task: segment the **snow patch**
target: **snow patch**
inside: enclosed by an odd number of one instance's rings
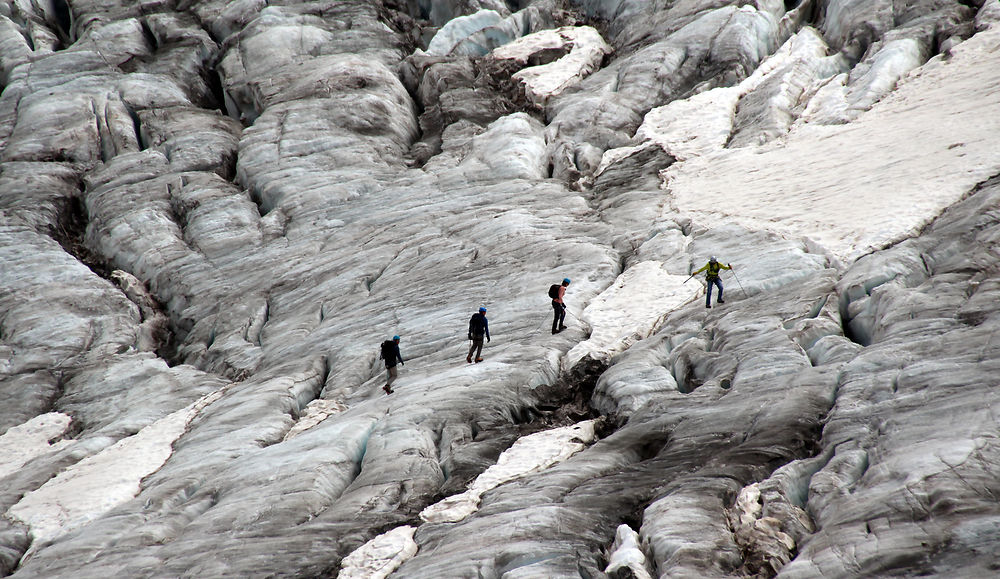
[[[36,546],[83,526],[115,507],[133,498],[139,493],[141,480],[161,467],[171,455],[173,442],[184,433],[190,421],[204,408],[221,397],[225,387],[145,427],[133,436],[121,440],[97,454],[81,460],[23,498],[8,510],[7,516],[28,525],[34,542],[25,557],[30,557]]]
[[[20,425],[9,428],[0,438],[0,480],[17,471],[26,463],[36,457],[66,447],[75,441],[66,439],[51,443],[50,441],[64,434],[72,421],[70,416],[60,413],[47,413],[35,417]]]
[[[842,69],[844,64],[841,56],[826,57],[827,45],[813,28],[805,28],[787,41],[772,55],[765,60],[750,76],[736,86],[716,88],[649,110],[633,139],[641,143],[640,148],[654,142],[680,162],[724,149],[732,135],[737,107],[741,98],[754,91],[775,75],[785,75],[801,69],[811,70],[815,76],[826,79],[834,75]],[[629,155],[636,147],[606,150],[597,174]],[[788,109],[792,103],[781,103]]]
[[[338,577],[342,579],[384,579],[397,569],[402,563],[411,558],[417,553],[418,547],[413,538],[416,529],[411,526],[401,526],[372,539],[343,559],[341,563],[341,570]]]
[[[595,420],[588,420],[577,424],[529,435],[520,439],[500,456],[497,463],[479,475],[466,492],[445,499],[424,509],[420,514],[421,519],[427,522],[458,522],[478,510],[481,497],[485,492],[513,479],[534,472],[540,471],[564,460],[583,449],[595,439]]]
[[[797,125],[782,143],[720,151],[669,166],[663,173],[673,209],[694,219],[703,227],[712,228],[734,223],[752,230],[769,230],[794,238],[808,238],[847,263],[868,252],[916,234],[919,229],[980,182],[1000,172],[1000,158],[996,154],[996,135],[1000,130],[1000,103],[993,88],[1000,80],[1000,70],[990,53],[1000,49],[1000,29],[992,28],[955,47],[948,61],[937,57],[907,78],[895,92],[849,124],[832,126]]]
[[[1000,23],[1000,3],[990,2],[985,2],[977,14],[975,20],[975,25],[977,32],[987,29],[997,23]]]
[[[618,276],[615,283],[590,302],[581,315],[581,319],[591,327],[590,339],[578,344],[569,351],[566,357],[565,367],[571,368],[580,360],[589,355],[596,360],[607,362],[614,356],[650,334],[665,315],[686,302],[699,293],[701,288],[696,284],[683,285],[687,277],[669,274],[658,261],[644,261],[636,264]]]
[[[335,415],[347,410],[347,406],[334,400],[316,399],[309,403],[306,408],[306,412],[286,434],[283,440],[288,440],[319,424],[331,415]]]
[[[648,570],[646,557],[639,545],[639,538],[638,533],[626,524],[622,524],[617,528],[615,540],[612,547],[612,553],[609,558],[609,563],[604,572],[610,575],[625,569],[630,571],[633,579],[652,579],[653,575]]]
[[[589,420],[572,425],[537,433],[523,437],[501,454],[496,464],[479,475],[466,492],[445,499],[424,509],[420,514],[421,520],[432,523],[460,521],[478,510],[481,497],[484,493],[504,483],[524,475],[540,471],[565,460],[583,449],[596,438],[595,428],[596,420]],[[402,526],[376,537],[343,559],[339,578],[378,579],[386,577],[407,560],[416,554],[418,547],[413,540],[415,528],[408,526]]]

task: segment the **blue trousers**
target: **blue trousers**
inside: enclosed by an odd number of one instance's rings
[[[713,285],[718,286],[718,297],[717,301],[723,301],[723,285],[719,276],[714,278],[706,278],[707,284],[706,302],[706,306],[710,306],[711,304],[712,289]]]

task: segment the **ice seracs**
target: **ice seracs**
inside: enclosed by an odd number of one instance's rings
[[[534,58],[547,52],[566,53],[555,60],[524,68],[511,77],[523,84],[527,98],[536,105],[544,106],[548,100],[589,75],[599,68],[604,57],[613,52],[613,48],[607,44],[596,29],[588,26],[576,27],[563,27],[553,30],[540,31],[523,37],[496,49],[491,53],[492,57],[501,60],[513,60],[526,65]]]

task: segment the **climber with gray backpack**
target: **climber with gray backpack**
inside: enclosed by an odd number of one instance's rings
[[[567,288],[570,284],[570,278],[564,278],[561,284],[555,284],[551,285],[548,291],[548,295],[552,300],[553,311],[554,315],[552,325],[552,334],[557,334],[566,328],[564,321],[566,313],[566,307],[563,299]]]

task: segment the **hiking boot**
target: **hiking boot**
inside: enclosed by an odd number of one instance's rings
[[[470,353],[467,357],[467,363],[472,363],[472,356]]]
[[[483,358],[476,358],[475,361],[477,363],[479,363],[483,361]]]
[[[387,393],[385,394],[390,394],[394,392],[390,387],[389,385],[385,385],[382,389]]]
[[[563,330],[557,329],[553,329],[552,332],[552,334],[557,334]]]
[[[711,308],[711,306],[709,305],[704,306],[707,308]]]
[[[717,302],[717,304],[723,304],[726,302],[722,299],[718,299]]]
[[[563,325],[559,327],[559,331],[561,331],[567,329],[567,328],[568,327]]]

